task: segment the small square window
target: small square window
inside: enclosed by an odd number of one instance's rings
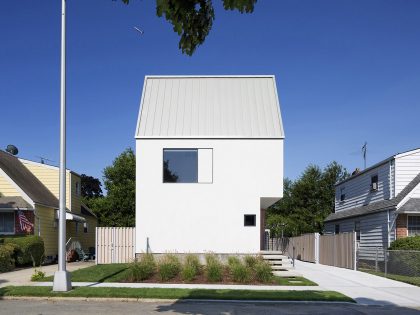
[[[244,215],[244,226],[256,226],[256,215]]]
[[[340,226],[341,225],[337,224],[335,226],[335,234],[339,234],[340,232]]]
[[[377,191],[378,189],[378,175],[375,175],[371,177],[371,191]]]

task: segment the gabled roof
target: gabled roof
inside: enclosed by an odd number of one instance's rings
[[[398,212],[403,213],[419,213],[420,211],[420,198],[410,198],[399,210],[398,208]]]
[[[331,214],[324,220],[325,222],[348,218],[363,215],[369,214],[382,211],[389,209],[395,209],[400,202],[420,183],[420,172],[396,197],[391,199],[375,202],[367,205],[339,211]]]
[[[54,208],[58,208],[58,199],[46,188],[44,184],[27,169],[18,158],[4,151],[0,150],[0,167],[7,176],[30,198],[34,203]]]
[[[144,83],[139,115],[135,138],[142,138],[275,138],[280,139],[284,138],[284,134],[275,80],[274,76],[146,76]]]
[[[395,154],[371,166],[339,182],[334,186],[336,186],[340,185],[357,177],[370,171],[390,161],[400,157],[415,153],[420,150],[420,148],[415,148],[417,149],[414,149]]]

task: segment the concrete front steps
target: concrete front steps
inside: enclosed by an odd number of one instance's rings
[[[274,275],[282,277],[291,277],[302,276],[294,271],[292,260],[279,251],[260,251],[260,254],[263,258],[266,261],[270,264]]]

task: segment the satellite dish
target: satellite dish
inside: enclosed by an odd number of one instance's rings
[[[17,147],[13,145],[7,145],[6,151],[11,154],[13,155],[17,155],[18,153],[19,152]]]

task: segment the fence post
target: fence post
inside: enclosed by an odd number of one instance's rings
[[[353,235],[354,239],[353,242],[354,252],[353,250],[354,256],[354,261],[353,259],[354,266],[354,270],[357,270],[357,232],[354,232]]]
[[[378,247],[376,247],[375,263],[375,272],[378,272]]]
[[[319,259],[320,249],[319,247],[320,235],[319,233],[315,233],[314,241],[315,245],[314,243],[315,249],[314,247],[315,257],[315,264],[319,264]]]
[[[292,259],[293,267],[294,269],[295,267],[295,246],[293,246],[293,255],[292,253],[293,257]]]
[[[384,250],[384,254],[385,270],[385,277],[387,277],[387,262],[388,264],[387,250]]]
[[[99,264],[98,263],[98,251],[99,253],[98,249],[99,245],[98,247],[98,227],[96,227],[95,230],[95,265]]]

